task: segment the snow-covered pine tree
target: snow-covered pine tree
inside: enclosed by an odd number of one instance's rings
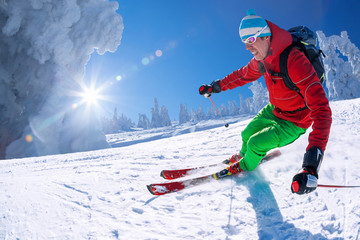
[[[247,100],[246,102],[246,98],[245,100],[244,98],[240,93],[239,95],[240,102],[239,113],[242,114],[248,114],[250,111],[249,105]]]
[[[150,127],[152,128],[156,128],[161,127],[161,121],[159,109],[157,98],[155,98],[154,101],[154,108],[151,108],[151,122]]]
[[[228,102],[229,108],[229,114],[230,116],[234,116],[239,114],[239,108],[235,100],[231,101]]]
[[[225,104],[222,104],[219,110],[222,116],[228,116],[229,114],[228,108],[227,108]]]
[[[171,125],[170,117],[169,117],[167,108],[164,106],[162,106],[160,112],[158,102],[156,97],[154,100],[154,108],[151,109],[151,117],[152,115],[150,126],[152,128],[156,128],[160,127],[169,126]]]
[[[260,81],[254,81],[250,87],[249,85],[249,88],[252,92],[253,93],[253,97],[249,98],[250,102],[250,113],[258,113],[265,105],[269,103],[269,97],[267,88],[263,87]]]
[[[187,105],[180,104],[179,120],[179,123],[182,124],[187,122],[190,121],[190,117],[189,113],[187,109]]]
[[[149,120],[145,114],[139,114],[139,118],[137,126],[138,128],[149,129],[150,127],[150,122]]]
[[[350,40],[346,31],[341,32],[340,36],[335,35],[328,37],[321,31],[317,31],[318,38],[320,47],[325,54],[324,62],[326,77],[325,83],[328,90],[329,100],[335,100],[355,98],[360,97],[360,51]]]
[[[160,112],[160,118],[162,123],[160,124],[164,127],[165,126],[171,126],[171,121],[168,113],[168,109],[164,106],[162,106]]]
[[[214,107],[208,107],[206,117],[206,119],[215,119],[219,116],[218,115]]]
[[[132,129],[131,128],[135,125],[134,124],[131,119],[127,117],[123,114],[120,114],[122,115],[118,118],[117,122],[118,130],[128,131]]]

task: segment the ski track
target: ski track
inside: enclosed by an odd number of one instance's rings
[[[309,131],[293,144],[282,148],[282,155],[273,160],[259,166],[255,171],[162,196],[153,196],[146,189],[147,184],[166,181],[159,176],[161,170],[198,166],[216,163],[223,160],[239,150],[241,142],[240,132],[250,120],[246,119],[237,123],[232,123],[229,128],[219,127],[187,127],[188,130],[175,129],[178,135],[162,138],[155,141],[147,141],[139,135],[136,140],[140,142],[123,147],[89,152],[0,161],[0,239],[235,239],[358,239],[360,232],[360,207],[358,201],[360,194],[357,189],[319,189],[313,193],[301,196],[290,193],[290,184],[293,176],[301,166]],[[319,182],[326,184],[360,184],[358,143],[360,142],[360,106],[360,99],[333,103],[333,125],[320,176]],[[198,171],[195,176],[199,176],[207,171],[215,171],[221,169],[216,167],[210,170]],[[112,136],[114,142],[116,136]]]

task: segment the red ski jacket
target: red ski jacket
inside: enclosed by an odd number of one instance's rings
[[[307,129],[312,125],[313,130],[310,134],[307,150],[312,147],[318,147],[324,151],[328,140],[332,120],[331,111],[327,97],[318,77],[312,65],[305,55],[294,47],[290,53],[288,59],[288,73],[291,79],[300,90],[302,97],[296,92],[287,88],[282,78],[270,75],[267,71],[264,74],[265,83],[269,92],[269,102],[275,106],[273,113],[281,119],[290,121],[299,127]],[[279,64],[280,54],[284,49],[292,43],[292,37],[289,32],[268,21],[267,21],[272,33],[272,37],[268,56],[262,61],[266,69],[275,72],[280,72]],[[247,65],[235,71],[224,78],[219,82],[222,91],[235,88],[256,80],[262,76],[259,66],[259,62],[253,58]],[[305,106],[309,108],[301,111],[292,112]]]

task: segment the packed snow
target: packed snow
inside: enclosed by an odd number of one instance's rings
[[[240,133],[252,118],[239,117],[238,119],[227,119],[231,125],[226,129],[221,122],[203,122],[191,125],[181,125],[144,132],[134,131],[132,137],[127,133],[108,136],[108,140],[115,148],[87,152],[0,161],[0,239],[185,239],[360,239],[360,188],[346,189],[318,188],[316,192],[300,196],[291,193],[290,188],[291,179],[301,166],[310,130],[297,141],[281,149],[282,155],[260,166],[254,171],[186,189],[179,192],[161,196],[152,196],[145,186],[150,183],[167,182],[159,176],[160,170],[199,166],[222,161],[240,149],[241,141]],[[360,185],[359,145],[360,141],[360,99],[331,102],[333,114],[333,124],[323,163],[319,175],[319,184]],[[222,169],[216,167],[198,172],[195,177]]]

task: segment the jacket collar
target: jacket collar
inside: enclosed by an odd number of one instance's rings
[[[273,65],[275,60],[279,58],[280,53],[288,46],[292,44],[292,38],[291,34],[287,31],[279,27],[271,22],[266,20],[271,30],[272,35],[271,40],[268,56],[264,59],[264,62],[269,63],[267,64]]]

